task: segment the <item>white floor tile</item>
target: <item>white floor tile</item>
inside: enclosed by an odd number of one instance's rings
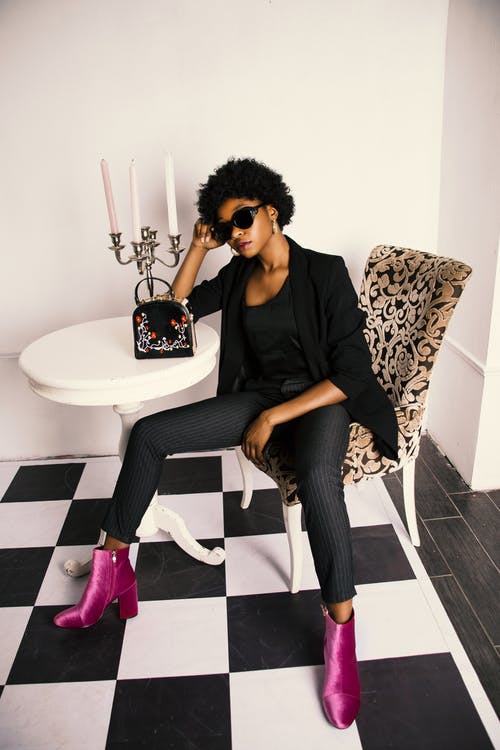
[[[119,679],[125,679],[225,673],[229,671],[227,633],[227,616],[226,599],[221,597],[184,600],[152,601],[139,602],[139,617],[127,621],[118,674]]]
[[[323,712],[321,698],[323,667],[299,667],[295,668],[235,673],[230,675],[232,738],[232,750],[275,750],[280,747],[289,750],[313,750],[330,747],[336,750],[363,750],[355,723],[345,730],[339,730],[329,724]]]
[[[23,502],[8,502],[0,503],[0,548],[36,547],[51,546],[55,545],[58,538],[69,508],[71,504],[71,500],[59,500],[55,501]]]
[[[278,534],[256,535],[226,538],[225,542],[226,558],[226,591],[228,596],[289,591],[290,563],[289,548],[286,533]],[[319,588],[318,580],[315,572],[309,543],[306,532],[302,532],[304,563],[301,590]]]
[[[0,703],[0,750],[87,750],[91,748],[97,750],[105,747],[115,687],[114,681],[95,681],[79,683],[62,683],[19,685],[6,685]]]
[[[32,611],[32,607],[0,607],[0,641],[1,645],[0,654],[0,684],[5,684],[12,665],[24,633],[29,618]]]
[[[430,609],[417,580],[401,581],[369,584],[356,586],[358,595],[353,599],[356,616],[356,632],[357,654],[359,660],[367,660],[432,653],[447,652],[448,648],[438,625]]]
[[[171,495],[160,495],[159,503],[180,514],[189,530],[196,539],[222,538],[224,534],[223,506],[221,493],[217,492],[202,493]],[[160,534],[159,539],[171,538],[170,535]],[[155,537],[146,537],[143,541],[154,541]]]
[[[121,462],[117,455],[99,459],[88,459],[81,478],[74,496],[75,499],[87,499],[110,498],[112,497],[117,478],[121,467]]]
[[[380,525],[389,523],[388,516],[379,494],[379,484],[385,490],[381,479],[374,479],[364,481],[351,485],[345,486],[345,499],[351,527],[356,527],[374,525]]]

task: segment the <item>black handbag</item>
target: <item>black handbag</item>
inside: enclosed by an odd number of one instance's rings
[[[132,318],[134,337],[134,351],[136,359],[169,358],[193,356],[196,350],[196,340],[193,316],[188,307],[187,299],[180,301],[176,299],[170,284],[162,279],[151,277],[151,281],[159,281],[167,285],[167,292],[155,295],[151,286],[153,295],[149,298],[140,300],[138,294],[140,285],[149,279],[144,278],[136,285],[134,294],[136,305]]]

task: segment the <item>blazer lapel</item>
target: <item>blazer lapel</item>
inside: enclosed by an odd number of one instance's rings
[[[224,350],[221,350],[221,360],[224,359],[226,363],[226,372],[228,380],[225,386],[232,385],[233,381],[240,371],[245,359],[244,333],[242,323],[242,305],[247,281],[254,266],[254,260],[241,260],[241,265],[234,278],[228,298],[225,314],[225,330],[220,338],[224,343]]]
[[[325,376],[320,349],[320,338],[317,317],[317,306],[309,273],[307,258],[301,247],[287,236],[290,248],[289,271],[290,285],[292,293],[292,301],[299,339],[308,365],[315,380],[320,380]]]

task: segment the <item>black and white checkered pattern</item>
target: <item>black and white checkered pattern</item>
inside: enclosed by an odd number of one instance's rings
[[[227,560],[220,567],[207,566],[187,556],[162,532],[131,546],[131,558],[138,576],[139,616],[123,623],[113,603],[99,623],[86,630],[63,630],[52,625],[53,614],[79,600],[86,580],[65,577],[62,565],[67,558],[88,559],[120,468],[117,457],[0,464],[0,735],[0,749],[160,748],[214,750],[265,750],[331,747],[368,750],[424,748],[477,750],[494,747],[499,735],[494,714],[380,479],[347,488],[347,505],[352,527],[357,592],[355,603],[362,698],[360,716],[348,730],[338,731],[326,722],[321,706],[323,624],[318,584],[304,531],[305,559],[302,592],[292,596],[288,591],[289,558],[278,493],[267,477],[255,470],[255,491],[249,511],[240,510],[241,478],[233,451],[168,458],[160,485],[160,501],[181,513],[194,536],[208,546],[224,546]]]

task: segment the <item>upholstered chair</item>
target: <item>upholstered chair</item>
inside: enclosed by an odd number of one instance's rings
[[[402,468],[405,513],[411,541],[417,547],[420,543],[416,517],[414,486],[415,461],[418,454],[431,372],[449,321],[471,271],[468,265],[452,259],[401,247],[380,245],[374,248],[367,261],[358,305],[366,314],[365,336],[373,358],[373,368],[376,376],[395,406],[399,430],[399,460],[389,460],[376,449],[372,432],[358,423],[351,423],[349,444],[343,470],[344,484],[351,484],[374,477],[379,477]],[[266,447],[264,472],[273,478],[279,488],[290,549],[291,568],[290,589],[293,594],[300,589],[302,562],[301,507],[298,495],[292,458],[282,443],[271,439]],[[244,480],[245,488],[241,507],[248,507],[252,495],[248,485],[248,471]]]

